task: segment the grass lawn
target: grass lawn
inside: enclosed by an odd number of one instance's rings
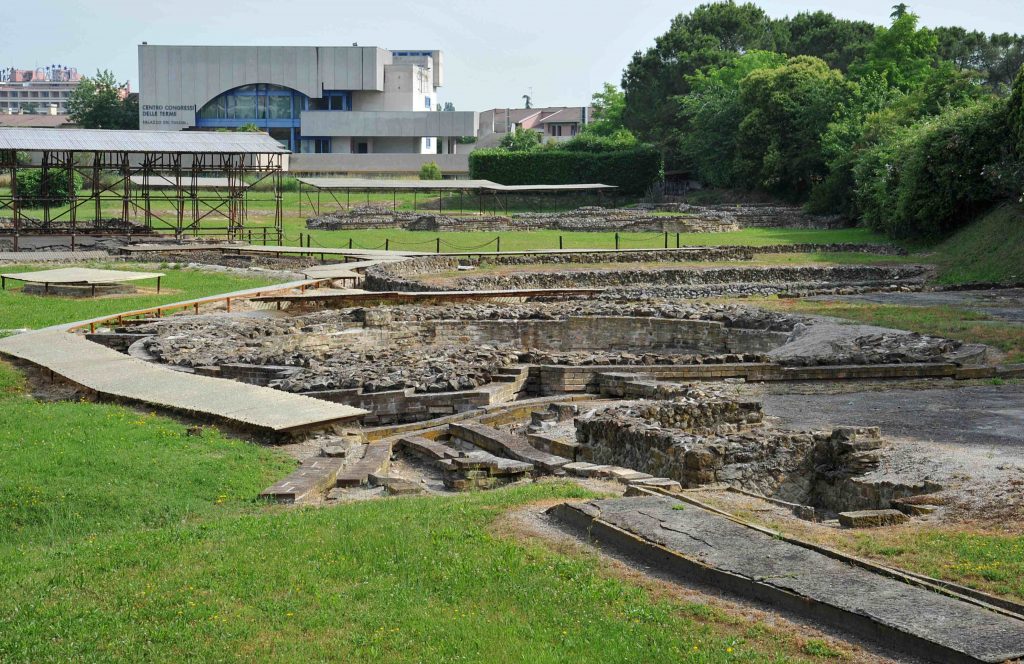
[[[24,395],[18,374],[0,362],[0,447],[5,471],[0,477],[0,650],[1,661],[144,661],[615,662],[658,661],[711,662],[821,661],[843,653],[817,639],[805,640],[786,629],[750,622],[712,606],[684,602],[615,576],[597,557],[563,553],[493,534],[492,523],[503,510],[532,501],[585,496],[584,490],[571,483],[538,484],[453,497],[376,500],[320,509],[290,509],[258,503],[253,496],[294,466],[282,453],[225,437],[213,430],[189,437],[180,423],[117,406],[86,403],[37,403]]]
[[[939,282],[952,284],[972,282],[986,282],[1017,283],[1024,282],[1024,204],[1007,204],[996,209],[955,234],[931,250],[929,259],[940,266]]]
[[[980,343],[992,346],[1006,352],[1006,362],[1024,362],[1024,333],[1020,325],[992,319],[983,313],[950,306],[907,306],[854,302],[829,302],[800,299],[748,298],[741,302],[772,309],[795,313],[833,316],[863,323],[907,330],[923,334],[940,336],[971,343]]]
[[[272,284],[274,280],[256,276],[246,277],[212,271],[158,268],[152,264],[142,265],[119,263],[104,264],[98,263],[87,266],[102,269],[120,269],[132,271],[159,271],[167,275],[162,279],[161,294],[157,295],[149,282],[140,282],[145,292],[130,295],[94,298],[69,298],[50,296],[25,295],[20,284],[9,282],[7,290],[0,292],[0,330],[23,328],[38,328],[137,309],[146,308],[179,301]],[[4,265],[1,270],[5,273],[52,269],[53,265]]]

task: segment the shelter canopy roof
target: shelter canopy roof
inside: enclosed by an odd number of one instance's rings
[[[165,275],[161,273],[153,273],[81,268],[62,268],[57,269],[18,273],[2,273],[3,278],[30,283],[55,284],[74,284],[93,285],[119,283],[148,279],[155,279]]]
[[[201,154],[285,154],[291,152],[268,135],[260,132],[157,131],[0,127],[0,150],[71,152],[177,153]]]

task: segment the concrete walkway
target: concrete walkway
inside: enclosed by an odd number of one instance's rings
[[[974,600],[948,595],[895,574],[883,574],[736,522],[719,514],[665,496],[647,496],[558,505],[549,512],[557,519],[606,544],[644,560],[672,574],[771,604],[830,624],[845,631],[877,641],[885,647],[941,662],[1002,662],[1024,657],[1024,620]]]
[[[0,354],[26,361],[49,370],[72,382],[104,396],[216,419],[259,430],[280,433],[320,428],[335,423],[357,419],[367,412],[361,409],[239,382],[202,376],[169,369],[133,358],[58,328],[50,328],[0,339]]]

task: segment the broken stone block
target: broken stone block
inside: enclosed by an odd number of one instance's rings
[[[880,527],[900,524],[909,521],[909,516],[895,509],[883,509],[881,510],[866,510],[838,513],[838,519],[841,526],[849,528]]]
[[[931,514],[937,510],[936,506],[930,505],[907,503],[908,502],[894,500],[891,504],[893,508],[909,516],[921,516]]]
[[[339,445],[325,445],[321,447],[320,456],[327,457],[338,457],[342,458],[346,456],[347,452],[347,448]]]

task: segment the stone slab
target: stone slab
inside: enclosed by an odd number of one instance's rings
[[[1024,621],[980,605],[873,571],[729,520],[725,516],[688,504],[680,511],[681,502],[672,498],[647,496],[558,505],[549,512],[563,523],[590,532],[595,539],[638,556],[670,573],[805,615],[863,637],[871,638],[891,649],[942,662],[1001,662],[1024,657]]]
[[[909,520],[907,515],[897,509],[882,509],[880,510],[863,510],[838,513],[838,519],[841,526],[849,528],[878,527],[901,524]]]

